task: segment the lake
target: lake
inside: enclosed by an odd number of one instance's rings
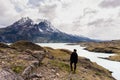
[[[102,66],[112,72],[113,72],[112,75],[115,79],[120,80],[120,62],[112,61],[104,59],[99,58],[101,57],[105,58],[113,55],[115,54],[109,54],[101,53],[91,52],[84,50],[84,47],[82,47],[79,45],[67,45],[67,43],[37,43],[38,45],[43,46],[51,47],[55,49],[68,49],[72,51],[74,50],[72,49],[77,49],[77,52],[79,56],[85,57],[89,59],[93,62],[95,62],[101,66]]]

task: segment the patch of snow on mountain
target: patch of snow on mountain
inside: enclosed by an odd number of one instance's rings
[[[39,31],[42,32],[43,32],[43,30],[39,28]]]
[[[28,17],[23,17],[25,18],[21,18],[18,22],[19,26],[20,25],[27,23],[33,24],[33,21]]]

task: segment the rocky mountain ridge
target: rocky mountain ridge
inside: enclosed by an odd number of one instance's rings
[[[87,41],[94,41],[90,39],[89,38],[77,36],[73,35],[67,34],[55,28],[49,21],[45,20],[41,20],[38,24],[34,23],[34,21],[28,17],[25,18],[22,18],[11,25],[5,28],[1,28],[0,31],[0,42],[5,42],[10,43],[15,42],[21,40],[26,40],[37,43],[44,42],[72,42]]]

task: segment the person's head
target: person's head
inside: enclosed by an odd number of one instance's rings
[[[78,50],[74,49],[74,53],[75,52]]]

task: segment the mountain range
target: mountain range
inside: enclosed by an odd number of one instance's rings
[[[48,20],[44,20],[44,19],[42,20],[38,23],[34,23],[34,21],[28,17],[23,17],[25,18],[22,18],[11,25],[4,28],[0,28],[0,42],[5,42],[10,43],[15,42],[21,40],[26,40],[37,43],[46,42],[73,42],[88,41],[93,41],[93,40],[86,37],[79,36],[73,35],[68,34],[61,31],[55,28]]]

